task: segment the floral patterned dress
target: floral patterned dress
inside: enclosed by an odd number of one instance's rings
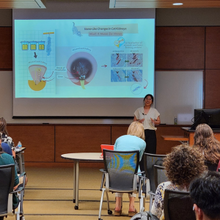
[[[168,182],[164,182],[158,185],[157,189],[156,189],[154,201],[152,206],[151,213],[158,217],[158,219],[164,220],[164,201],[165,189],[167,189],[179,191],[187,191],[187,189],[185,187],[183,188],[170,182],[171,181],[166,181]]]

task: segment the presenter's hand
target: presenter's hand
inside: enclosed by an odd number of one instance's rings
[[[135,115],[134,117],[134,121],[139,121],[137,122],[143,123],[145,119],[144,118],[142,119],[137,119]]]
[[[137,121],[141,122],[139,123],[143,123],[145,119],[141,119]]]

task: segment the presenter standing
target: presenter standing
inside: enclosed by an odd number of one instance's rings
[[[154,99],[154,98],[151,94],[147,94],[144,98],[143,103],[144,101],[144,107],[141,107],[137,109],[134,113],[134,121],[138,121],[142,123],[143,123],[145,131],[145,137],[146,147],[145,152],[149,153],[156,154],[156,132],[155,132],[157,128],[154,126],[160,124],[160,113],[154,108],[152,106]],[[143,158],[142,161],[141,170],[143,170]]]

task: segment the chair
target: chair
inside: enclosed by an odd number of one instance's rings
[[[155,180],[155,184],[157,187],[160,183],[168,181],[168,177],[166,175],[165,168],[164,166],[154,165],[154,172]]]
[[[103,149],[104,170],[105,178],[105,184],[103,184],[102,189],[102,193],[100,201],[99,216],[99,220],[101,220],[101,214],[104,194],[106,191],[108,215],[109,214],[113,214],[109,207],[109,201],[108,192],[112,192],[113,193],[117,192],[124,193],[130,193],[137,192],[137,177],[138,179],[137,173],[139,161],[139,151],[114,151]]]
[[[168,181],[168,179],[165,172],[165,168],[164,166],[154,165],[154,178],[155,186],[157,187],[160,183]],[[154,196],[155,198],[155,193],[151,191],[149,193],[150,195],[149,210],[150,211],[152,207]]]
[[[164,202],[164,215],[166,220],[180,220],[184,219],[191,220],[196,220],[195,214],[193,210],[193,202],[192,202],[190,197],[189,192],[185,192],[170,190],[166,189],[165,191]]]
[[[146,176],[150,181],[150,190],[155,193],[157,186],[155,183],[154,166],[154,165],[158,165],[162,166],[163,164],[163,160],[166,156],[167,155],[157,154],[144,153],[144,167]],[[146,188],[146,192],[148,192],[147,190]]]
[[[11,215],[15,215],[16,219],[17,220],[24,219],[23,212],[23,198],[24,192],[25,178],[25,174],[23,174],[24,176],[24,180],[23,185],[21,184],[16,191],[13,191],[15,176],[15,168],[14,164],[9,164],[11,165],[4,165],[0,166],[0,216],[1,218],[5,216]],[[16,194],[18,198],[19,202],[16,212],[13,207],[13,194]]]

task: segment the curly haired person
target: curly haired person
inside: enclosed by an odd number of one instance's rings
[[[156,191],[155,196],[154,202],[152,206],[151,212],[155,215],[160,219],[164,219],[164,195],[165,189],[168,189],[182,191],[188,191],[190,182],[201,174],[207,169],[204,163],[204,159],[201,153],[196,151],[195,149],[189,146],[185,145],[180,145],[173,148],[171,153],[169,153],[165,159],[163,164],[165,167],[167,177],[169,181],[159,184]]]

